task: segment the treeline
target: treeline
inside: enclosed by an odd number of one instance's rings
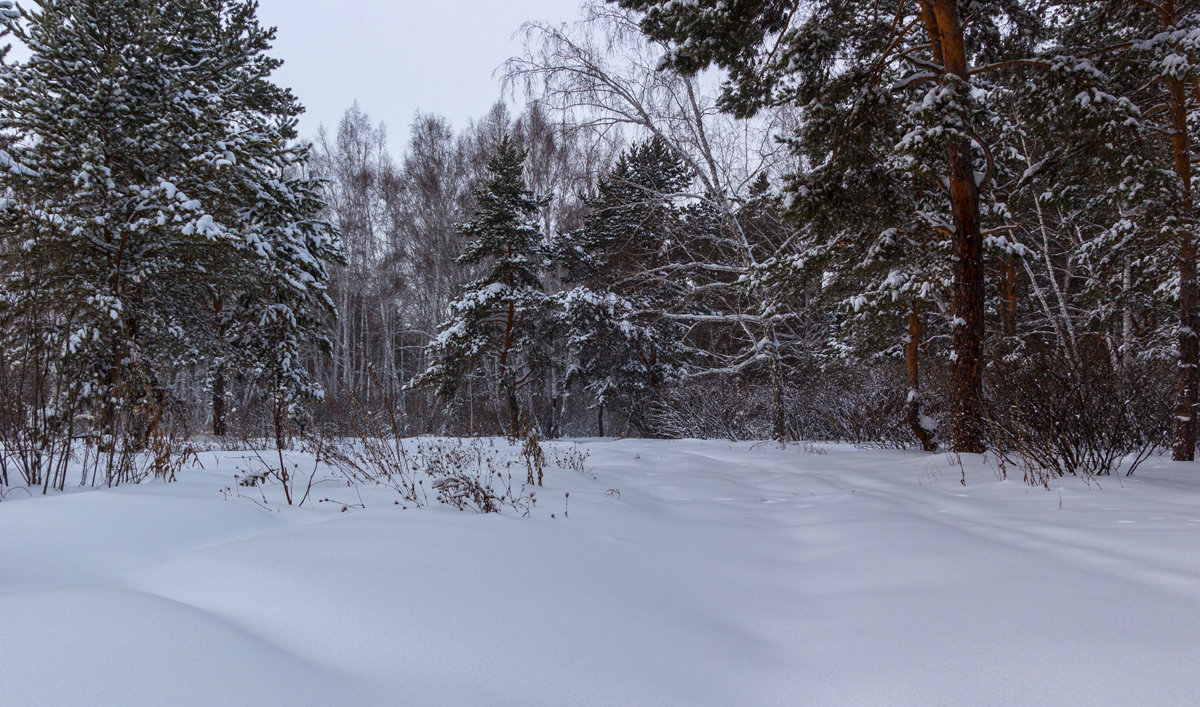
[[[328,403],[317,415],[342,433],[344,423],[396,408],[406,433],[591,435],[779,437],[844,436],[841,420],[818,419],[797,407],[796,371],[822,354],[820,320],[800,305],[811,295],[784,275],[785,261],[796,253],[794,230],[783,223],[780,195],[772,180],[788,171],[795,158],[773,138],[791,120],[789,110],[756,120],[739,120],[716,111],[712,91],[692,77],[657,69],[660,56],[623,13],[599,6],[575,29],[528,25],[527,53],[506,65],[509,85],[522,91],[527,108],[512,116],[503,104],[458,135],[436,116],[417,116],[405,154],[395,161],[386,155],[384,130],[353,107],[334,133],[318,136],[314,169],[328,180],[330,217],[340,228],[351,265],[333,270],[332,294],[338,306],[332,359],[320,364]]]
[[[522,220],[538,224],[541,241],[519,245],[527,287],[499,296],[514,280],[482,274],[504,254],[449,264],[481,243],[475,204],[466,199],[440,257],[462,280],[442,311],[422,321],[411,371],[442,394],[430,401],[427,387],[397,394],[429,413],[406,418],[416,430],[565,433],[838,440],[966,451],[1018,449],[1044,466],[1066,455],[1065,469],[1109,468],[1125,454],[1173,444],[1178,459],[1193,456],[1195,231],[1191,192],[1197,110],[1197,15],[1176,4],[1097,2],[974,3],[968,16],[953,2],[901,2],[697,4],[627,2],[589,5],[576,26],[526,26],[526,50],[506,65],[507,80],[533,102],[529,113],[504,130],[528,160],[522,182],[531,200],[552,199],[554,207],[511,208],[513,239]],[[538,177],[550,152],[563,155],[558,184]],[[552,127],[546,138],[527,142],[521,120]],[[514,335],[496,346],[490,324]],[[474,190],[501,175],[475,176]]]
[[[436,115],[417,115],[402,155],[390,156],[384,129],[356,107],[309,147],[294,140],[295,101],[269,82],[268,34],[253,24],[253,4],[131,0],[106,9],[78,0],[49,4],[23,18],[2,2],[7,28],[33,49],[33,59],[3,67],[4,228],[5,450],[41,448],[83,435],[98,450],[141,449],[162,429],[233,436],[453,434],[620,435],[838,441],[972,452],[988,449],[1031,470],[1107,473],[1169,446],[1178,460],[1194,457],[1200,360],[1196,315],[1195,133],[1200,125],[1200,13],[1177,0],[899,0],[589,3],[577,24],[525,26],[524,50],[503,67],[506,86],[526,107],[512,114],[503,103],[459,132]],[[172,11],[198,22],[172,35],[159,31]],[[204,69],[231,58],[245,80]]]

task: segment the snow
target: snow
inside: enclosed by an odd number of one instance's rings
[[[15,705],[640,704],[784,705],[943,704],[1194,704],[1200,676],[1200,466],[1152,460],[1130,479],[1065,480],[1050,492],[999,479],[995,467],[969,456],[961,468],[947,455],[726,442],[586,440],[587,473],[551,468],[532,516],[467,514],[440,508],[402,510],[382,488],[360,488],[365,509],[338,512],[359,497],[343,483],[322,483],[312,495],[337,501],[296,509],[236,487],[232,476],[251,467],[247,452],[209,452],[178,481],[30,498],[19,488],[0,501],[0,644],[5,671],[2,703]],[[307,478],[312,457],[291,455]]]

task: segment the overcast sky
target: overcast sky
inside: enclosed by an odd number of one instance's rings
[[[290,87],[307,109],[300,126],[302,134],[311,137],[321,122],[333,130],[344,111],[356,100],[375,122],[386,122],[392,150],[397,157],[406,139],[408,127],[416,111],[442,114],[460,129],[471,118],[481,116],[499,96],[499,81],[492,76],[494,69],[520,48],[520,39],[512,36],[524,21],[534,19],[563,23],[579,17],[578,0],[343,0],[337,4],[322,0],[260,0],[260,21],[279,30],[273,55],[286,62],[274,76],[277,83]]]

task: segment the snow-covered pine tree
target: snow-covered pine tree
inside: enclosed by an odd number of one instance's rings
[[[1091,265],[1105,266],[1096,273],[1110,292],[1126,290],[1135,272],[1167,296],[1176,311],[1172,330],[1178,372],[1172,446],[1177,462],[1195,459],[1200,381],[1200,287],[1197,276],[1198,240],[1195,199],[1196,180],[1194,167],[1200,147],[1200,9],[1185,0],[1097,0],[1060,7],[1057,42],[1096,78],[1094,87],[1078,92],[1075,99],[1081,106],[1115,106],[1108,139],[1100,144],[1099,156],[1123,155],[1119,178],[1107,191],[1120,210],[1111,227],[1098,234],[1086,246]]]
[[[487,164],[486,180],[476,193],[476,205],[471,219],[460,227],[459,234],[469,240],[458,260],[462,265],[483,265],[485,273],[467,286],[451,307],[452,314],[426,352],[435,362],[409,385],[434,387],[442,396],[453,396],[468,379],[485,380],[494,392],[497,404],[506,407],[507,420],[501,425],[513,439],[524,431],[517,390],[537,374],[530,359],[540,337],[547,335],[547,300],[542,288],[542,274],[548,264],[540,226],[540,212],[546,203],[527,189],[523,179],[524,155],[505,134]]]
[[[834,356],[859,358],[862,363],[880,356],[903,355],[908,386],[905,408],[909,429],[927,452],[936,449],[936,424],[924,413],[921,381],[921,352],[927,350],[926,331],[931,328],[945,330],[951,319],[949,297],[953,276],[950,258],[949,216],[945,211],[943,197],[934,180],[915,178],[911,168],[922,159],[895,148],[912,131],[919,129],[919,120],[905,110],[906,102],[889,89],[903,74],[901,67],[893,67],[891,75],[882,75],[875,88],[864,92],[853,80],[829,82],[822,103],[812,106],[790,145],[806,158],[807,167],[791,177],[788,202],[791,219],[804,225],[801,240],[808,280],[817,282],[820,296],[812,303],[830,312],[830,320],[837,323],[829,342]],[[847,139],[847,124],[853,124],[854,139]]]
[[[324,298],[324,261],[338,256],[335,234],[313,218],[320,205],[307,180],[293,178],[306,153],[289,147],[299,109],[291,94],[268,80],[278,62],[265,55],[274,33],[257,25],[255,2],[186,0],[49,0],[20,18],[6,17],[6,24],[31,53],[28,60],[4,68],[1,88],[0,129],[15,137],[11,152],[15,166],[3,178],[12,200],[4,215],[6,275],[27,285],[4,292],[17,312],[45,307],[64,338],[52,346],[60,363],[74,371],[80,396],[64,414],[89,413],[110,452],[106,473],[110,482],[121,480],[120,456],[135,452],[160,419],[167,375],[185,365],[203,366],[230,359],[229,341],[221,336],[252,320],[267,332],[275,321],[304,322],[304,308]],[[249,346],[239,333],[234,342]]]
[[[286,423],[302,419],[306,411],[304,403],[323,397],[323,391],[305,363],[305,353],[315,347],[322,355],[331,352],[325,327],[334,306],[327,292],[328,266],[343,259],[336,231],[320,217],[324,204],[316,181],[303,172],[309,155],[308,147],[278,143],[275,154],[259,155],[258,172],[245,174],[246,200],[238,216],[247,245],[266,257],[254,259],[238,284],[224,335],[235,361],[242,362],[241,377],[266,389],[278,451],[283,449]],[[280,456],[280,474],[287,476]],[[291,499],[285,478],[285,494]]]
[[[334,305],[328,295],[329,265],[343,260],[339,234],[321,216],[324,204],[318,181],[307,172],[311,148],[297,141],[296,124],[302,108],[290,91],[274,84],[268,77],[282,62],[267,55],[275,30],[261,27],[256,18],[257,2],[242,0],[207,2],[192,40],[195,54],[186,61],[182,84],[201,96],[202,104],[192,111],[200,124],[189,144],[210,144],[203,163],[213,166],[209,175],[199,171],[196,192],[215,214],[214,225],[235,249],[237,266],[207,283],[218,318],[217,350],[210,355],[210,366],[219,370],[233,363],[240,379],[263,387],[270,402],[277,441],[287,420],[304,412],[301,404],[324,394],[311,375],[302,355],[311,348],[328,354],[325,324]]]
[[[641,435],[654,435],[653,425],[646,413],[653,408],[656,392],[682,361],[684,329],[664,316],[669,311],[679,311],[684,288],[665,286],[659,268],[667,265],[672,241],[679,243],[685,227],[685,216],[677,195],[686,190],[692,179],[690,168],[658,137],[628,147],[598,186],[596,195],[587,201],[588,210],[582,229],[562,235],[556,245],[557,258],[564,267],[567,289],[556,296],[572,358],[571,381],[584,385],[598,409],[601,430],[605,408],[623,415]]]
[[[994,279],[1001,290],[1011,277],[1021,289],[1020,297],[1012,289],[999,293],[1002,357],[1011,364],[1040,350],[1078,369],[1084,348],[1100,340],[1107,342],[1115,358],[1126,360],[1133,351],[1132,329],[1124,319],[1134,306],[1147,315],[1152,308],[1152,262],[1164,244],[1151,235],[1166,209],[1147,195],[1165,181],[1162,172],[1131,179],[1132,173],[1144,173],[1151,143],[1137,129],[1141,114],[1120,84],[1143,81],[1125,70],[1120,77],[1107,71],[1108,60],[1094,43],[1068,30],[1070,13],[1053,13],[1039,29],[1035,44],[1041,52],[1029,61],[1043,68],[1034,72],[1017,65],[1000,73],[995,105],[999,127],[993,150],[1001,174],[1002,210],[1011,230],[995,239],[1016,245],[1025,256],[1011,260],[1012,270]],[[1088,17],[1089,32],[1096,27],[1095,17]]]

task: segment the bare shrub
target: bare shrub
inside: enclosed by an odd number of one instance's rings
[[[884,361],[872,364],[833,362],[805,371],[785,392],[789,422],[795,439],[832,442],[846,442],[862,446],[881,448],[904,448],[916,442],[907,422],[906,402],[908,391],[904,371],[898,362]],[[924,397],[932,414],[936,415],[937,397],[925,392]]]
[[[551,447],[550,458],[552,463],[555,467],[586,475],[586,461],[590,454],[588,450],[580,448],[578,444],[574,444],[568,447],[561,445],[555,445]]]
[[[652,426],[660,436],[671,438],[711,439],[722,438],[732,441],[770,439],[772,435],[770,391],[764,386],[750,386],[742,382],[709,377],[683,381],[665,391],[650,407],[648,414]]]
[[[526,484],[542,486],[546,459],[536,431],[530,431],[523,444],[521,455],[525,463],[527,471]]]
[[[68,366],[56,364],[54,352],[60,343],[49,333],[42,333],[50,326],[42,322],[27,322],[23,347],[13,351],[0,346],[0,486],[18,484],[27,487],[41,487],[44,492],[65,487],[68,466],[72,459],[72,445],[80,420],[77,413],[82,397],[80,386],[73,383]],[[15,326],[13,321],[4,321],[5,326]]]
[[[784,413],[790,439],[829,442],[846,442],[861,446],[880,448],[905,448],[917,442],[908,423],[907,384],[901,363],[890,361],[849,364],[834,360],[799,371],[784,388]],[[668,438],[727,439],[734,441],[771,439],[773,435],[773,403],[771,387],[738,379],[700,378],[679,383],[667,390],[650,408],[649,416],[657,433]],[[926,391],[922,393],[929,414],[937,416],[940,398],[935,392]]]
[[[537,502],[530,484],[514,483],[512,470],[523,465],[522,456],[506,445],[501,449],[493,439],[423,438],[413,440],[365,436],[357,440],[330,444],[326,453],[326,461],[352,483],[381,485],[393,489],[406,506],[423,507],[435,502],[465,511],[497,513],[507,509],[527,516]]]
[[[0,487],[15,481],[27,488],[40,488],[43,493],[67,488],[68,471],[78,475],[79,485],[137,483],[151,477],[172,482],[182,468],[199,462],[190,438],[186,407],[164,386],[147,384],[148,376],[120,389],[110,401],[100,401],[81,394],[82,387],[53,365],[42,365],[39,350],[26,350],[24,359],[10,360],[0,354]]]
[[[1075,362],[1055,352],[1039,352],[1017,364],[999,365],[991,377],[990,398],[984,423],[990,443],[1003,462],[1023,469],[1025,482],[1048,487],[1049,479],[1069,475],[1104,476],[1120,472],[1131,475],[1155,450],[1168,444],[1171,395],[1160,389],[1162,380],[1168,380],[1158,363],[1133,361],[1115,365],[1105,349],[1095,347],[1085,352],[1085,361]]]
[[[529,485],[513,483],[512,469],[522,463],[510,446],[498,446],[494,439],[457,439],[429,438],[416,440],[414,451],[408,456],[413,469],[431,480],[431,486],[438,491],[437,501],[461,510],[472,510],[478,512],[499,512],[506,507],[527,516],[537,500]]]

